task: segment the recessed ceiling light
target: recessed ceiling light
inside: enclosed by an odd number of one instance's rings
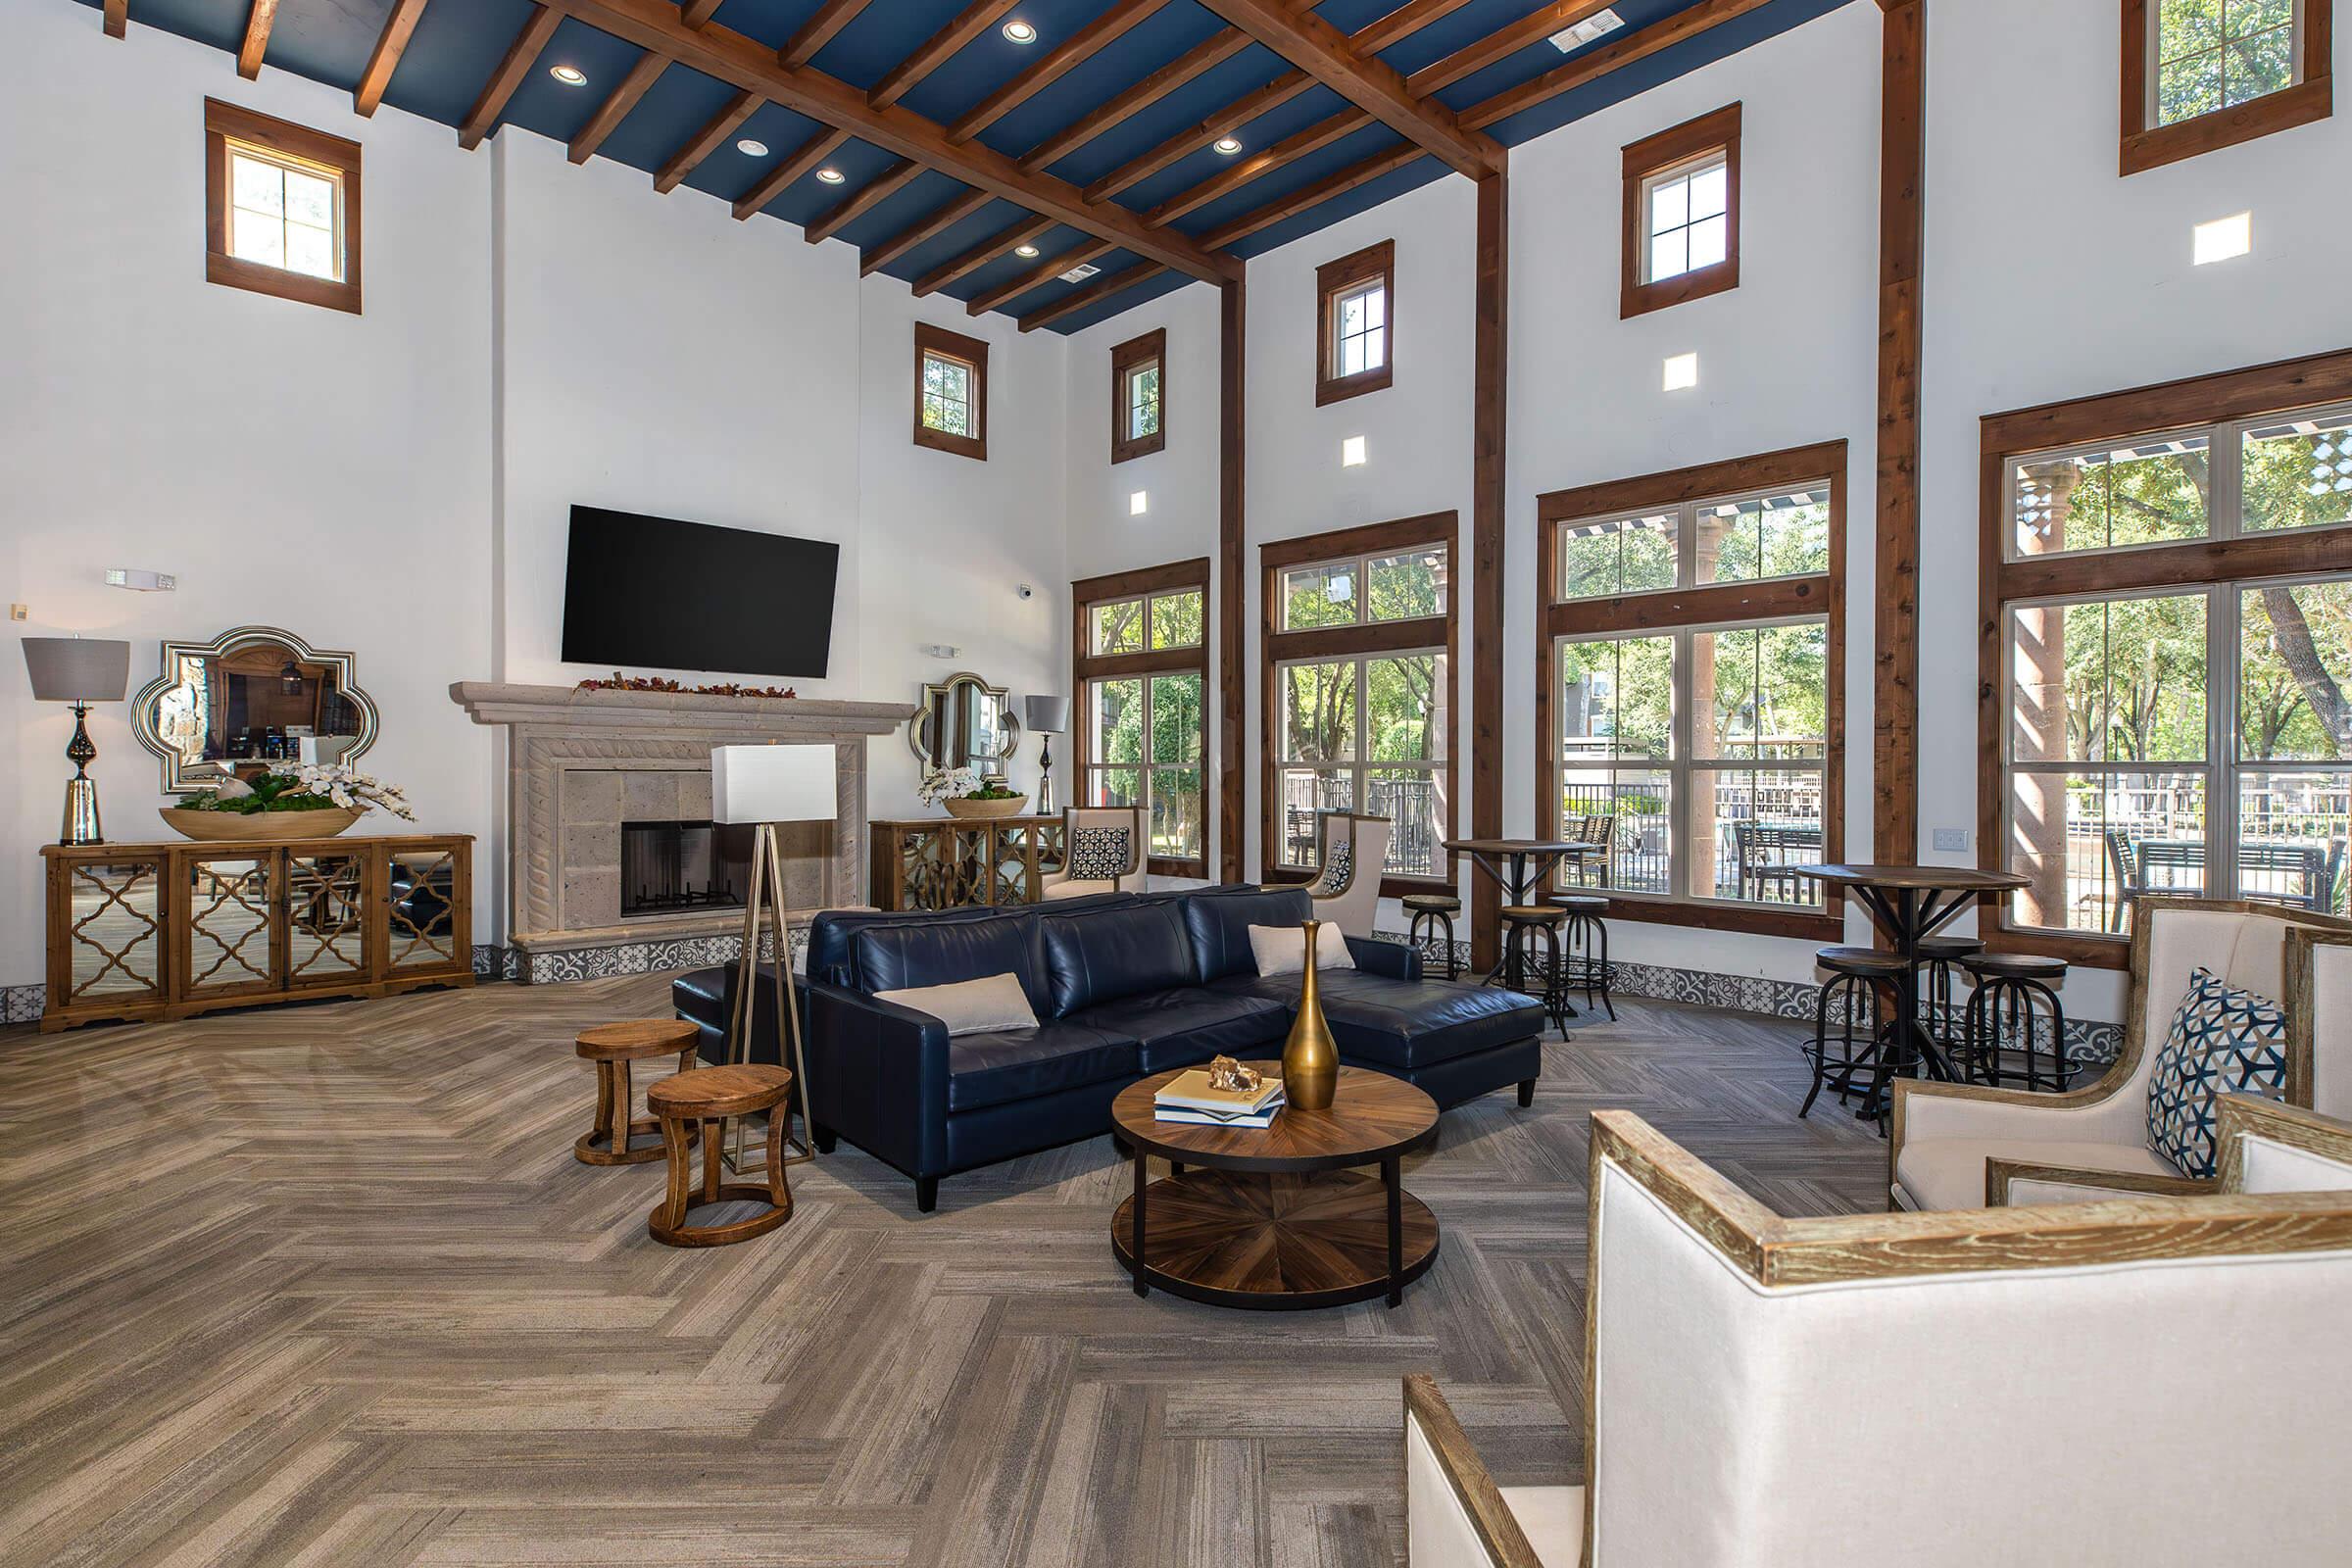
[[[1020,45],[1026,45],[1034,42],[1038,36],[1036,28],[1032,24],[1017,20],[1005,23],[1002,30],[1004,37],[1011,42]]]
[[[747,156],[758,158],[767,156],[770,150],[766,143],[751,138],[743,138],[736,143],[738,151]]]
[[[1549,38],[1552,43],[1561,53],[1568,53],[1624,26],[1623,19],[1612,9],[1604,9],[1576,23]]]
[[[836,169],[828,167],[816,171],[816,176],[820,181],[830,184],[841,184],[846,178],[843,172]]]
[[[558,65],[550,68],[550,74],[559,81],[570,86],[584,85],[587,80],[586,74],[575,67],[568,65]]]
[[[1221,155],[1230,157],[1238,154],[1243,148],[1242,142],[1236,137],[1228,135],[1218,138],[1213,144],[1213,150]]]
[[[2193,228],[2193,264],[2203,266],[2249,254],[2252,247],[2250,211],[2197,224]]]
[[[1040,255],[1037,245],[1024,243],[1015,247],[1014,254],[1022,259],[1032,259]]]

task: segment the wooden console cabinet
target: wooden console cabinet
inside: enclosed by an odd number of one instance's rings
[[[45,1033],[91,1021],[175,1019],[218,1008],[321,997],[381,996],[424,986],[472,985],[470,836],[44,846],[47,868],[47,1002],[41,1024]]]
[[[1063,817],[1027,815],[989,819],[934,818],[871,822],[869,898],[884,910],[927,910],[978,906],[997,906],[1037,903],[1043,874],[1062,864]]]

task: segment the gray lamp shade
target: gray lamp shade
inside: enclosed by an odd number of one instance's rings
[[[130,644],[117,640],[40,637],[26,637],[22,644],[35,699],[45,701],[70,702],[108,702],[124,700],[126,692]]]
[[[1070,702],[1066,697],[1029,695],[1022,698],[1024,727],[1039,734],[1064,734],[1069,727]]]

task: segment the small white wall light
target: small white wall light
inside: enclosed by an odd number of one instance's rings
[[[1342,466],[1364,466],[1367,460],[1367,439],[1361,435],[1353,435],[1344,438],[1342,446]]]
[[[1669,356],[1663,361],[1662,389],[1668,392],[1692,388],[1698,384],[1698,355],[1693,352]]]
[[[2194,225],[2193,234],[2193,265],[2203,266],[2246,255],[2252,250],[2250,211]]]
[[[1130,516],[1144,516],[1148,512],[1148,492],[1140,490],[1130,494]]]

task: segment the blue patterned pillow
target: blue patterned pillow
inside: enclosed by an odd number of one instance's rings
[[[1065,870],[1071,880],[1116,880],[1129,874],[1131,861],[1130,830],[1123,827],[1080,827],[1071,832]]]
[[[2214,1139],[2217,1096],[2233,1092],[2283,1100],[2286,1083],[2286,1019],[2278,1003],[2230,985],[2199,966],[2176,1015],[2169,1036],[2152,1063],[2148,1089],[2148,1147],[2192,1178],[2212,1178],[2218,1167]]]

